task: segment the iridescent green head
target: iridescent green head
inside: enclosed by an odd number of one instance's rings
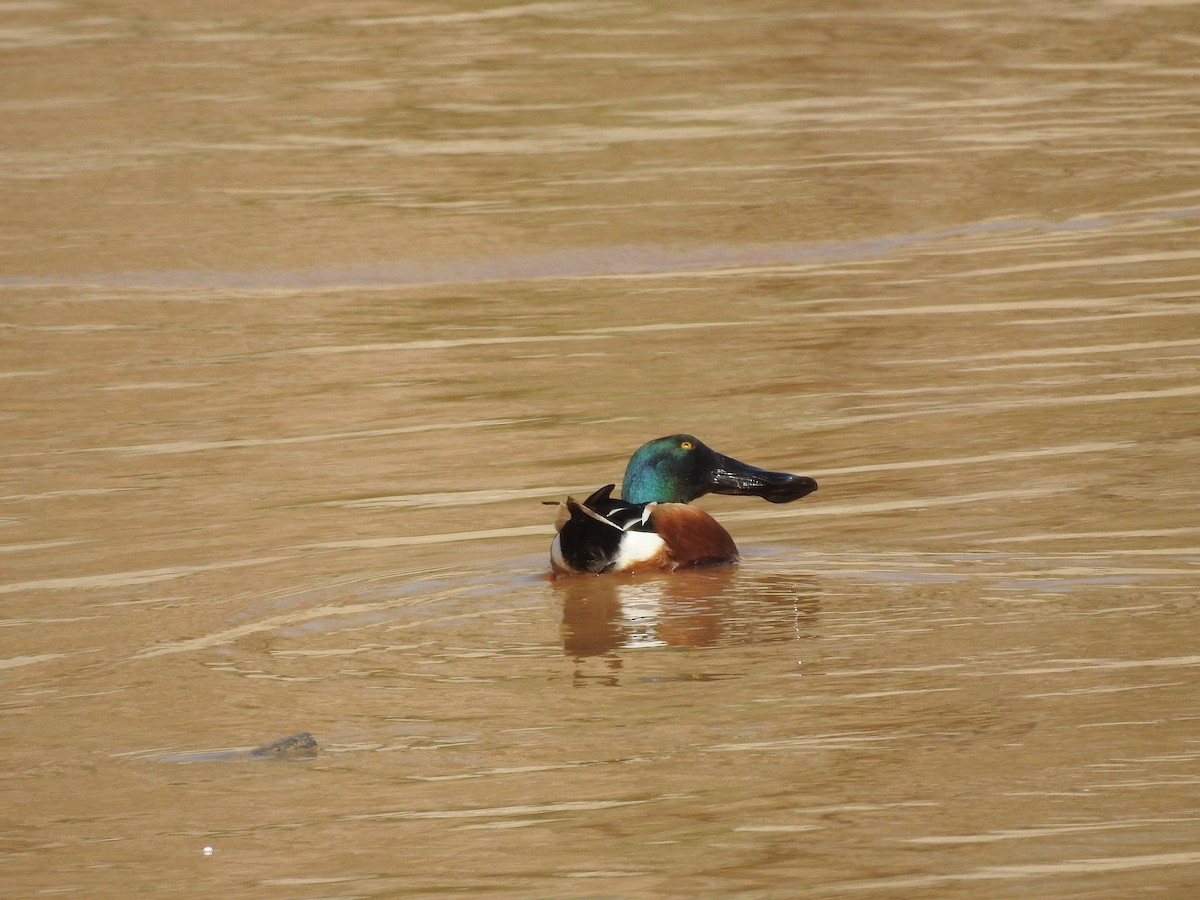
[[[756,468],[716,452],[691,435],[678,434],[649,441],[636,451],[627,465],[622,486],[622,499],[632,503],[669,502],[687,503],[710,492],[728,494],[760,496],[776,504],[798,499],[816,490],[818,485],[812,478]]]

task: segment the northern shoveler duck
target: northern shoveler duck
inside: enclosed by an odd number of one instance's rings
[[[739,552],[728,532],[707,513],[687,503],[707,493],[759,496],[773,503],[792,502],[818,489],[813,478],[756,468],[716,452],[691,435],[678,434],[649,441],[636,451],[626,466],[620,500],[611,497],[615,484],[603,486],[581,503],[570,497],[561,505],[550,555],[554,573],[599,573],[682,568],[736,562]]]

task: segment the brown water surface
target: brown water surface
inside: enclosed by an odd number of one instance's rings
[[[0,392],[0,660],[4,681],[0,841],[4,894],[336,896],[461,893],[531,896],[1192,896],[1200,876],[1200,654],[1195,625],[1200,573],[1200,122],[1197,6],[1165,2],[968,4],[584,3],[72,3],[0,3]],[[547,579],[553,500],[615,480],[641,441],[685,429],[747,462],[816,476],[821,491],[792,506],[724,496],[700,501],[735,534],[744,556],[737,568],[664,576]],[[316,760],[259,762],[211,754],[309,730],[323,748]]]

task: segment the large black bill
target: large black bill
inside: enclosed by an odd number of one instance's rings
[[[759,496],[773,503],[785,503],[799,499],[817,490],[817,482],[810,477],[761,469],[718,454],[716,464],[710,475],[711,491],[723,494]]]

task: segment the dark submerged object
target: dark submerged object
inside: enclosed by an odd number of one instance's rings
[[[320,750],[314,737],[308,732],[301,732],[255,748],[248,753],[253,758],[294,759],[315,757]]]
[[[300,732],[248,750],[208,751],[177,753],[155,756],[150,758],[163,762],[185,763],[250,760],[268,760],[275,761],[311,759],[319,754],[319,745],[310,732]]]

